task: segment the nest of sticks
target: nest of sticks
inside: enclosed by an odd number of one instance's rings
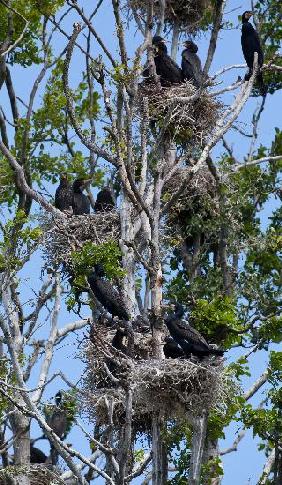
[[[165,5],[164,19],[166,24],[169,26],[173,25],[177,23],[181,31],[192,33],[196,31],[199,27],[199,23],[207,9],[211,9],[211,0],[166,0]],[[128,8],[145,17],[147,10],[147,3],[142,0],[127,0],[127,4]],[[154,15],[158,20],[162,14],[162,2],[158,0],[154,0]]]
[[[1,470],[0,471],[0,485],[6,485],[9,483],[13,483],[13,479],[19,479],[20,476],[28,477],[30,481],[30,485],[61,485],[65,484],[65,481],[60,479],[58,473],[52,465],[32,465],[10,466]],[[20,483],[17,480],[16,483]]]
[[[73,215],[69,217],[61,218],[57,218],[49,214],[42,216],[40,221],[44,236],[43,238],[44,256],[48,265],[55,267],[59,265],[63,262],[66,264],[71,262],[71,253],[82,249],[83,245],[87,242],[93,242],[96,246],[107,241],[119,241],[120,226],[119,213],[114,210],[109,212],[102,212],[95,214],[77,215]]]
[[[217,407],[218,403],[225,401],[228,387],[227,380],[223,372],[223,359],[209,359],[199,362],[188,359],[173,359],[157,360],[153,358],[146,359],[131,357],[110,346],[109,339],[97,332],[91,343],[87,344],[84,354],[87,370],[84,380],[82,409],[91,417],[95,416],[99,425],[106,425],[113,421],[116,426],[123,426],[125,418],[125,413],[128,389],[132,391],[133,405],[133,428],[141,431],[141,422],[146,429],[150,420],[150,415],[155,412],[167,419],[194,417],[201,415],[202,411]]]
[[[142,82],[139,87],[141,100],[146,95],[149,99],[149,118],[173,140],[176,144],[185,144],[192,140],[201,144],[213,131],[221,109],[220,103],[214,99],[210,97],[207,91],[202,92],[201,96],[195,99],[192,98],[195,94],[197,90],[191,82],[187,82],[169,87],[163,87],[159,88],[156,84]]]
[[[191,173],[189,167],[185,166],[177,169],[173,175],[166,183],[164,187],[164,196],[166,201],[169,201],[182,185],[187,181],[181,194],[175,201],[170,209],[168,217],[168,228],[172,228],[174,236],[176,227],[186,226],[193,217],[201,218],[205,221],[211,221],[214,227],[214,221],[219,215],[219,203],[215,179],[206,165],[191,177]]]

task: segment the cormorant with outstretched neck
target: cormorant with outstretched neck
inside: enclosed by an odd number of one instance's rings
[[[72,208],[73,200],[73,190],[71,185],[68,180],[68,177],[66,173],[62,173],[60,177],[60,183],[55,193],[55,207],[61,211],[68,210]]]
[[[88,196],[82,193],[84,189],[87,184],[90,180],[83,179],[79,178],[81,179],[76,179],[73,184],[73,202],[72,200],[73,213],[74,215],[78,215],[89,214],[90,212],[90,202]]]
[[[257,81],[262,95],[266,95],[266,88],[263,81],[263,77],[260,69],[263,65],[264,57],[258,33],[257,32],[249,21],[254,12],[250,11],[245,11],[242,16],[242,29],[241,42],[243,54],[247,64],[249,71],[245,76],[245,80],[249,80],[252,75],[253,71],[254,55],[256,51],[258,54],[258,64],[259,70],[257,74]]]
[[[173,315],[169,315],[165,320],[165,322],[171,335],[174,340],[182,349],[188,358],[191,354],[195,355],[200,358],[211,355],[215,355],[222,356],[224,352],[221,350],[214,349],[209,345],[201,334],[187,323],[182,321],[182,318],[184,314],[184,310],[183,306],[177,303],[175,306],[175,312]]]
[[[126,308],[123,300],[121,296],[117,290],[113,286],[110,282],[104,279],[105,274],[103,268],[100,264],[96,264],[91,274],[88,278],[89,285],[94,294],[97,299],[103,306],[113,317],[116,316],[121,319],[128,321],[131,318]]]
[[[182,73],[179,67],[168,54],[166,45],[165,41],[162,37],[155,35],[152,40],[152,44],[155,50],[154,61],[157,75],[160,76],[160,80],[161,86],[168,87],[175,84],[180,84],[182,81]],[[150,69],[146,68],[143,73],[144,77],[149,77],[149,70]]]
[[[198,88],[202,83],[202,69],[201,62],[197,54],[198,48],[196,44],[192,41],[184,41],[185,48],[182,53],[182,62],[181,64],[183,81],[190,81]]]
[[[111,190],[107,187],[104,187],[97,195],[97,197],[94,208],[95,212],[111,211],[115,206],[115,201]]]

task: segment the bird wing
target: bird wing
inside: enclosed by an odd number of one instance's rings
[[[178,322],[179,333],[182,337],[183,338],[188,340],[192,343],[200,343],[202,344],[208,348],[209,346],[205,339],[204,338],[198,331],[188,324],[181,321],[182,322]]]

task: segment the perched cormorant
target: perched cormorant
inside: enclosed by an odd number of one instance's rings
[[[105,275],[104,271],[101,265],[97,264],[88,279],[89,284],[95,296],[108,312],[112,314],[112,316],[116,316],[121,319],[128,321],[130,318],[130,316],[121,297],[118,291],[114,288],[110,282],[103,279]]]
[[[94,208],[95,212],[110,211],[115,207],[115,203],[113,195],[111,190],[107,187],[104,187],[97,195],[97,197]]]
[[[56,406],[59,407],[62,401],[62,399],[63,395],[61,390],[59,390],[56,394],[54,399],[55,401]]]
[[[180,84],[182,81],[182,73],[179,67],[167,53],[167,48],[165,44],[165,40],[159,36],[154,36],[152,40],[152,44],[155,49],[154,61],[156,69],[156,73],[160,76],[160,80],[161,86],[168,87],[174,84]],[[149,70],[150,69],[146,68],[143,73],[144,77],[149,77]]]
[[[202,81],[202,69],[201,62],[197,54],[198,48],[196,44],[192,41],[184,41],[185,48],[182,53],[182,62],[181,64],[183,81],[192,81],[197,88],[201,85]]]
[[[43,451],[38,448],[34,447],[31,443],[30,448],[30,463],[33,464],[41,464],[46,463],[47,457],[44,453]]]
[[[164,344],[163,351],[166,358],[170,358],[174,359],[184,357],[185,355],[182,349],[181,348],[175,341],[172,337],[165,337],[165,339],[164,339],[166,343]]]
[[[89,214],[90,212],[90,202],[88,196],[82,193],[84,189],[87,184],[90,180],[80,179],[76,179],[73,184],[73,202],[72,200],[73,213],[74,215],[78,215]]]
[[[73,190],[71,185],[68,180],[67,174],[63,173],[60,177],[60,183],[55,193],[55,207],[61,211],[68,210],[72,208],[73,200]]]
[[[55,396],[55,401],[56,405],[51,415],[47,419],[47,423],[54,432],[60,439],[64,439],[65,437],[68,426],[67,412],[60,407],[62,399],[62,393],[60,390]],[[56,465],[58,461],[58,453],[54,446],[51,444],[50,452],[52,464]]]
[[[200,358],[211,355],[215,355],[222,356],[224,352],[221,350],[213,349],[206,341],[197,330],[196,330],[188,324],[183,322],[182,319],[184,312],[183,306],[177,303],[175,306],[175,314],[168,316],[165,320],[165,322],[171,335],[174,340],[182,349],[187,357],[193,354]]]
[[[249,21],[250,17],[253,15],[253,11],[245,11],[242,16],[242,29],[241,42],[243,54],[247,64],[249,71],[245,76],[245,80],[249,80],[252,75],[253,69],[254,57],[254,53],[257,52],[258,54],[258,62],[259,70],[257,74],[257,81],[262,95],[266,95],[266,88],[263,81],[263,77],[260,69],[262,66],[264,61],[264,57],[260,42],[260,40],[257,32]]]

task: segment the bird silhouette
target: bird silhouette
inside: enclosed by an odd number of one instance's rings
[[[224,352],[220,350],[212,348],[206,341],[202,335],[190,325],[182,321],[182,316],[184,315],[184,311],[183,306],[177,303],[175,306],[175,313],[165,318],[165,324],[166,324],[171,336],[174,340],[182,349],[187,357],[188,357],[192,354],[200,358],[211,355],[215,355],[222,356]]]
[[[182,81],[182,73],[179,67],[168,54],[166,44],[164,39],[160,36],[153,36],[152,42],[155,52],[154,57],[154,61],[157,75],[160,76],[160,80],[161,86],[165,87],[169,87],[175,84],[180,84]],[[150,75],[148,67],[143,72],[143,76],[149,78]]]
[[[90,180],[88,179],[83,179],[79,178],[81,179],[76,179],[73,183],[72,190],[73,188],[73,199],[72,203],[73,213],[74,215],[78,215],[89,214],[90,212],[90,202],[88,196],[82,193],[84,189],[87,184]]]
[[[89,285],[94,294],[97,299],[101,304],[113,317],[116,316],[119,318],[127,321],[130,320],[130,316],[127,310],[124,302],[120,294],[113,286],[110,282],[104,279],[105,274],[102,265],[97,264],[92,272],[88,278]]]
[[[182,71],[182,77],[183,81],[192,81],[193,85],[198,88],[202,84],[203,78],[202,68],[200,59],[197,54],[198,48],[196,44],[192,41],[187,40],[184,43],[185,48],[182,53],[182,61],[181,65]]]
[[[36,447],[34,447],[31,443],[30,448],[30,463],[33,464],[41,464],[46,463],[47,459],[47,457],[43,451]]]
[[[68,177],[66,173],[62,173],[60,177],[60,183],[55,193],[55,207],[61,211],[68,210],[72,208],[73,202],[73,189],[71,185],[68,180]]]
[[[96,213],[99,212],[112,211],[115,206],[115,201],[111,190],[107,187],[104,187],[97,195],[96,201],[95,203],[94,210]]]
[[[267,90],[264,84],[262,73],[260,69],[263,65],[264,59],[264,55],[262,50],[260,41],[259,36],[257,32],[249,21],[254,12],[251,11],[245,11],[242,16],[242,27],[241,44],[244,57],[248,67],[249,71],[245,76],[245,80],[249,80],[252,75],[253,71],[254,55],[256,51],[258,54],[258,64],[259,70],[257,74],[257,78],[258,85],[260,89],[261,95],[265,95]]]
[[[184,357],[185,355],[182,349],[175,341],[172,337],[165,337],[165,343],[163,349],[164,354],[166,358],[170,358],[174,359]]]

